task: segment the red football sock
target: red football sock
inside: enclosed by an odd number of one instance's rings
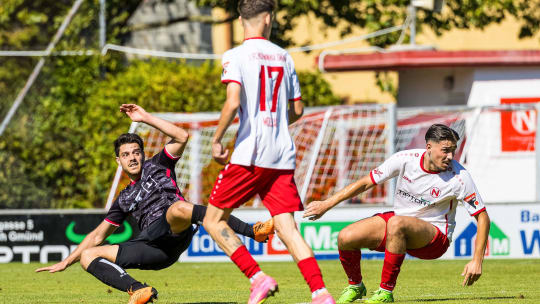
[[[313,257],[309,257],[298,262],[298,266],[305,280],[309,286],[312,292],[325,287],[320,269],[315,258]]]
[[[348,278],[349,284],[354,285],[362,283],[361,267],[360,269],[361,251],[359,250],[339,250],[339,258],[343,268]]]
[[[386,290],[392,291],[394,289],[400,270],[402,264],[406,254],[396,254],[392,253],[385,249],[385,255],[384,262],[381,279],[380,287]]]
[[[250,278],[258,272],[260,271],[260,268],[256,261],[253,258],[244,245],[236,250],[231,256],[231,259],[246,276]]]

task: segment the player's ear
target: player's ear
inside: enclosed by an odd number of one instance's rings
[[[115,158],[115,159],[118,165],[121,166],[120,158],[118,157]]]
[[[265,20],[266,24],[267,24],[271,26],[273,14],[271,13],[267,13],[265,17]]]

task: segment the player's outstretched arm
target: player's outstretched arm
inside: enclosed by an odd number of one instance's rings
[[[76,249],[64,260],[56,264],[49,266],[36,269],[35,272],[47,271],[51,273],[62,271],[79,260],[82,252],[86,249],[97,246],[103,243],[107,237],[115,231],[117,227],[103,221],[102,223],[86,236]]]
[[[304,109],[304,105],[302,101],[303,100],[297,100],[289,103],[289,109],[288,114],[289,120],[289,124],[291,124],[295,122],[303,115]]]
[[[464,276],[464,280],[461,286],[469,286],[479,279],[482,273],[482,265],[486,249],[490,226],[490,219],[486,211],[483,211],[475,216],[477,223],[477,235],[475,243],[475,248],[473,258],[465,267],[461,275]]]
[[[329,198],[323,201],[312,201],[306,208],[303,217],[312,220],[317,220],[329,210],[344,200],[349,199],[362,193],[373,187],[374,185],[369,175],[363,177],[359,180],[347,186],[336,193]]]
[[[224,150],[221,141],[227,129],[235,118],[237,111],[240,106],[241,101],[240,97],[241,89],[241,85],[234,82],[230,82],[227,86],[227,98],[221,113],[217,128],[213,138],[212,145],[212,154],[215,161],[223,165],[225,165],[227,161],[229,153],[228,149]]]
[[[147,112],[140,106],[133,104],[122,104],[119,110],[127,115],[135,122],[143,122],[159,130],[166,135],[173,139],[166,145],[167,152],[176,157],[180,157],[182,154],[188,141],[189,135],[187,131],[177,126],[172,123],[152,115]]]

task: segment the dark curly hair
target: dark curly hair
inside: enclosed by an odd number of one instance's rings
[[[425,138],[426,142],[432,141],[437,143],[441,141],[446,140],[456,143],[458,142],[460,138],[458,133],[454,130],[447,126],[442,124],[434,124],[426,131]]]
[[[237,8],[238,12],[243,19],[249,19],[254,17],[258,15],[263,12],[272,13],[275,7],[275,0],[239,0]]]
[[[119,151],[120,147],[124,144],[133,143],[137,143],[139,146],[144,156],[144,150],[143,141],[140,136],[134,133],[125,133],[121,135],[114,141],[114,143],[115,153],[118,158],[119,155]]]

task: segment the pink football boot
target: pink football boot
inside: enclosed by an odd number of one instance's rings
[[[278,292],[278,286],[275,280],[271,277],[265,274],[260,274],[253,282],[250,287],[251,292],[248,304],[259,304],[264,302],[269,297],[274,295],[274,293]]]

